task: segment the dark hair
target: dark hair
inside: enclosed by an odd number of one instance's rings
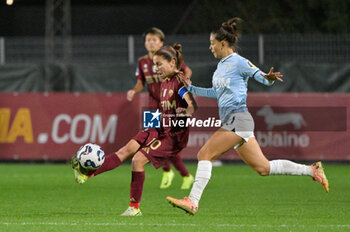
[[[241,34],[241,24],[243,20],[235,17],[230,19],[225,22],[222,23],[219,29],[213,30],[211,33],[215,35],[215,39],[219,41],[223,41],[223,40],[228,42],[230,47],[234,48],[236,47],[236,43]]]
[[[142,36],[145,42],[145,40],[147,35],[150,34],[157,35],[160,40],[163,41],[165,40],[165,36],[162,30],[158,28],[154,27],[147,29],[143,34]]]
[[[155,55],[161,56],[169,62],[173,59],[175,59],[177,69],[180,70],[183,62],[183,57],[181,53],[182,45],[177,43],[176,43],[172,46],[164,46],[157,51],[154,55]]]

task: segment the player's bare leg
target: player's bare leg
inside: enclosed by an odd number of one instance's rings
[[[131,157],[136,153],[140,146],[139,143],[132,139],[123,147],[116,152],[111,154],[107,155],[103,164],[101,167],[93,171],[89,171],[82,168],[78,161],[76,156],[73,156],[71,163],[74,173],[76,182],[82,184],[86,182],[91,177],[116,168],[121,165],[121,163]]]
[[[139,203],[140,203],[143,191],[143,186],[145,178],[145,174],[144,167],[149,161],[146,156],[141,153],[142,152],[137,152],[133,158],[132,161],[132,179],[130,187],[130,203],[128,208],[125,212],[120,215],[123,216],[140,216],[142,215],[141,211],[139,207]]]
[[[176,199],[171,197],[167,197],[167,200],[174,206],[184,210],[188,213],[193,215],[197,212],[198,206],[199,201],[204,190],[211,177],[212,163],[214,160],[227,151],[232,148],[243,139],[236,134],[231,132],[220,128],[219,130],[215,132],[207,142],[201,149],[198,154],[198,160],[199,160],[194,184],[193,184],[191,192],[188,198],[186,197],[183,199]],[[221,146],[217,146],[218,143]]]
[[[269,175],[270,167],[269,161],[266,158],[262,152],[260,147],[255,138],[250,138],[247,143],[243,143],[243,145],[236,149],[237,153],[240,155],[241,159],[258,173],[263,176]]]
[[[250,138],[248,142],[243,144],[242,146],[236,149],[237,152],[245,163],[246,163],[262,176],[283,174],[281,175],[307,175],[312,177],[316,181],[320,183],[324,188],[326,192],[330,191],[328,181],[324,172],[321,162],[317,162],[311,165],[312,166],[297,163],[287,160],[276,160],[268,161],[262,152],[258,143],[255,138]]]

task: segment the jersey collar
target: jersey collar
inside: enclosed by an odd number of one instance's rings
[[[233,53],[232,53],[229,55],[225,57],[220,60],[221,63],[225,62],[226,60],[230,58],[236,54],[234,51]]]

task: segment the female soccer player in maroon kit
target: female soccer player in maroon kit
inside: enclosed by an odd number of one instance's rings
[[[132,157],[132,180],[130,190],[130,203],[129,207],[121,216],[137,216],[142,215],[139,206],[141,199],[145,177],[144,165],[151,162],[155,168],[159,168],[175,156],[187,145],[189,133],[189,129],[186,125],[187,115],[193,114],[196,109],[196,104],[192,96],[188,91],[181,80],[184,76],[179,70],[182,64],[181,45],[176,43],[174,47],[168,46],[163,47],[156,52],[153,58],[157,72],[162,79],[160,91],[160,98],[162,118],[161,128],[153,128],[144,130],[140,132],[123,147],[118,151],[107,156],[103,165],[97,170],[84,174],[80,166],[75,157],[73,157],[72,162],[76,180],[79,183],[84,183],[88,178],[113,169],[117,167],[128,158]],[[176,126],[169,121],[177,122]],[[178,126],[182,124],[185,126]]]
[[[127,100],[132,101],[135,95],[140,92],[144,89],[145,84],[147,84],[148,91],[149,95],[148,106],[148,110],[157,110],[160,106],[160,90],[161,80],[156,72],[155,68],[155,64],[153,62],[153,57],[156,51],[162,47],[164,42],[165,37],[163,32],[159,29],[154,27],[145,31],[143,34],[144,41],[146,50],[148,51],[148,54],[143,56],[138,59],[138,63],[137,67],[136,74],[137,81],[133,89],[129,90],[127,93]],[[174,177],[174,172],[170,168],[170,162],[174,165],[175,169],[179,171],[179,172],[183,178],[181,189],[189,189],[193,183],[194,179],[192,175],[190,175],[183,162],[181,158],[181,152],[178,155],[174,157],[168,162],[164,163],[163,170],[163,175],[162,180],[160,186],[161,189],[166,189],[170,186]],[[184,61],[181,66],[180,71],[183,72],[186,78],[190,78],[192,73],[191,69],[185,65]]]

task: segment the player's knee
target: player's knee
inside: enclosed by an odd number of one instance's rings
[[[138,168],[143,167],[143,162],[144,164],[142,157],[138,155],[135,155],[132,159],[132,164],[133,168]]]
[[[137,158],[133,157],[131,163],[132,161],[132,166],[134,166],[138,164],[139,162],[139,160]]]
[[[213,162],[215,160],[214,157],[216,157],[205,149],[201,149],[198,153],[197,156],[198,160],[208,160]]]
[[[201,149],[197,154],[197,159],[200,160],[207,160],[208,156],[208,154],[204,151]]]
[[[127,147],[129,146],[125,146],[123,147],[116,152],[117,156],[122,160],[126,160],[127,159],[131,156],[133,152],[131,151],[132,150]]]

